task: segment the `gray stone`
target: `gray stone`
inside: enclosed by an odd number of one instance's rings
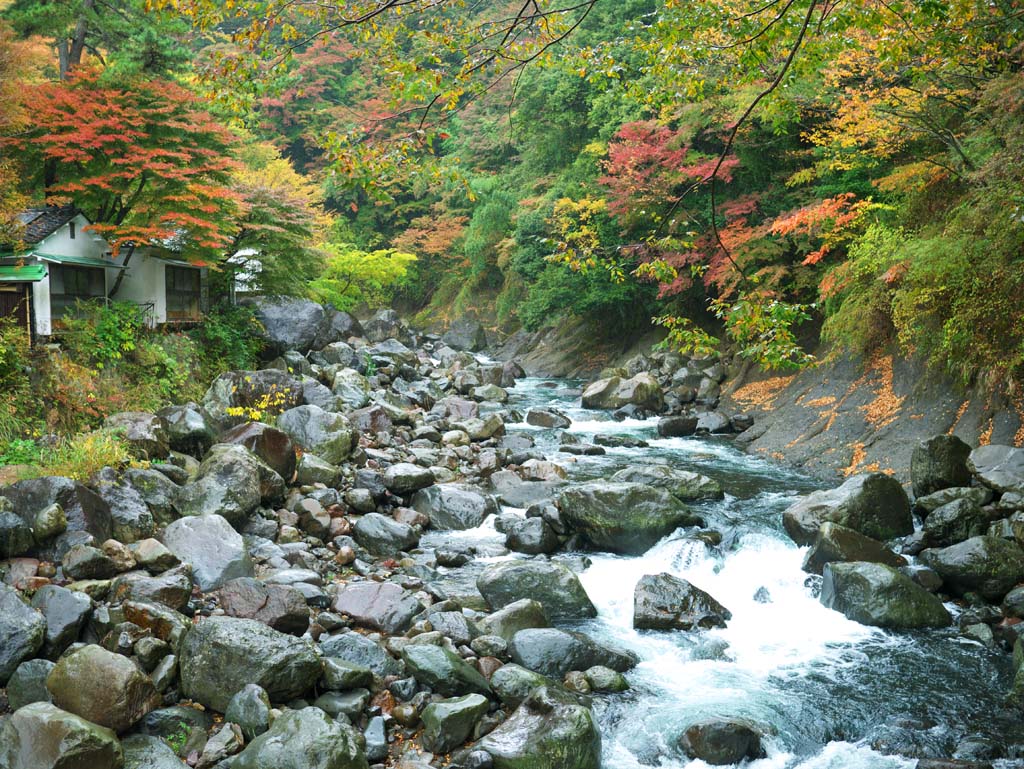
[[[231,769],[368,769],[366,758],[351,727],[330,718],[321,709],[308,707],[301,710],[285,712],[276,719],[268,731],[257,737],[232,761]]]
[[[0,495],[10,500],[13,509],[27,525],[33,526],[37,515],[57,503],[64,512],[67,530],[75,532],[86,532],[101,542],[111,538],[112,524],[109,506],[99,496],[82,484],[67,478],[56,476],[49,476],[17,482],[0,490]]]
[[[524,598],[529,598],[539,601],[548,617],[555,620],[578,619],[593,617],[598,613],[576,575],[564,565],[542,561],[515,561],[495,562],[485,568],[477,580],[477,588],[492,609],[500,609]]]
[[[298,446],[313,453],[325,461],[334,464],[341,463],[349,457],[357,444],[357,436],[343,415],[327,411],[315,405],[306,405],[290,409],[279,415],[276,422],[278,428],[289,435]]]
[[[405,647],[402,652],[402,657],[412,674],[418,681],[443,695],[456,696],[474,692],[488,694],[491,690],[489,685],[480,673],[461,658],[444,647],[427,644],[413,644]]]
[[[530,628],[542,628],[549,627],[549,621],[542,604],[536,600],[525,598],[508,604],[477,622],[478,627],[482,633],[497,636],[509,642],[519,630]]]
[[[938,435],[919,443],[915,448],[911,457],[911,480],[914,497],[921,497],[946,488],[969,486],[971,479],[971,473],[967,466],[967,460],[971,452],[971,447],[954,435]]]
[[[571,424],[570,418],[562,412],[553,408],[535,408],[528,409],[525,420],[528,424],[550,429],[561,429],[568,428]]]
[[[685,580],[666,573],[655,575],[644,575],[634,588],[633,627],[639,629],[677,629],[686,630],[720,628],[726,626],[726,621],[731,619],[731,613],[709,594]]]
[[[631,669],[638,661],[635,655],[597,643],[584,634],[552,628],[525,629],[516,633],[509,646],[509,653],[515,663],[535,672],[545,675],[560,678],[570,671],[584,670],[599,664],[620,672]]]
[[[976,592],[993,603],[999,603],[1011,589],[1024,580],[1024,550],[1014,542],[989,536],[976,536],[947,548],[927,549],[920,554],[921,561],[939,574],[947,588],[956,595],[962,595],[968,592]]]
[[[303,404],[304,396],[302,384],[298,379],[283,371],[271,369],[254,371],[232,371],[223,373],[214,380],[202,400],[202,408],[219,431],[252,419],[272,417],[283,411]]]
[[[840,612],[849,618],[862,624],[895,629],[948,626],[952,619],[940,600],[908,577],[891,567],[879,563],[852,562],[848,563],[832,563],[825,566],[820,601],[825,606]]]
[[[162,418],[154,414],[143,412],[122,412],[105,417],[104,425],[106,429],[118,434],[128,445],[133,455],[138,459],[147,460],[166,458],[170,451],[168,430]]]
[[[330,306],[324,306],[325,317],[313,342],[313,350],[322,350],[330,345],[345,340],[351,337],[360,337],[364,335],[363,328],[357,319],[349,313],[338,310]]]
[[[262,500],[270,501],[282,498],[284,489],[283,479],[274,471],[243,446],[230,444],[218,444],[209,451],[201,464],[194,480],[182,487],[178,496],[178,509],[183,516],[220,516],[239,527],[259,506]]]
[[[422,604],[397,584],[390,582],[379,583],[370,581],[350,583],[340,587],[333,604],[333,610],[351,617],[358,625],[392,634],[404,632],[412,623],[414,617],[424,610]]]
[[[494,498],[471,488],[455,484],[438,484],[421,489],[414,494],[411,503],[412,508],[430,518],[431,527],[435,529],[450,529],[461,530],[478,527],[488,516],[498,513],[498,507]]]
[[[324,670],[322,680],[322,687],[328,690],[343,691],[358,688],[369,688],[373,682],[373,671],[366,667],[349,662],[342,658],[324,657],[323,662]]]
[[[160,410],[156,413],[164,421],[171,450],[199,457],[213,444],[216,436],[214,428],[198,405],[190,404],[170,406]]]
[[[986,533],[989,525],[989,519],[979,506],[969,499],[959,499],[933,510],[924,521],[923,530],[924,540],[930,547],[946,547]]]
[[[423,711],[421,717],[424,724],[422,739],[423,746],[428,750],[441,754],[448,753],[465,742],[472,732],[474,727],[481,717],[487,713],[490,704],[487,698],[479,694],[469,694],[462,697],[442,700],[430,703]]]
[[[16,711],[25,705],[35,702],[51,702],[51,696],[46,686],[46,679],[54,666],[53,662],[43,659],[33,659],[22,662],[17,668],[7,683],[6,690],[10,711]]]
[[[332,636],[321,636],[320,643],[323,654],[328,657],[334,657],[342,659],[353,665],[370,669],[376,675],[382,677],[402,675],[404,671],[404,664],[390,655],[382,645],[367,637],[355,632],[347,632]]]
[[[838,523],[873,539],[884,541],[914,532],[908,497],[897,480],[883,473],[872,473],[853,476],[836,489],[812,492],[783,512],[783,524],[790,537],[798,544],[805,545],[812,544],[820,526],[826,522]]]
[[[508,663],[501,667],[492,674],[490,682],[492,689],[506,707],[516,708],[523,702],[535,691],[545,686],[554,689],[560,688],[560,684],[546,676],[514,663]]]
[[[619,672],[598,664],[584,671],[585,678],[593,691],[603,693],[615,693],[629,690],[629,685],[625,677]]]
[[[905,558],[896,554],[879,542],[838,524],[827,522],[822,524],[813,544],[804,558],[803,569],[813,574],[821,574],[826,564],[834,562],[848,562],[859,561],[880,563],[894,567],[906,566],[907,562]]]
[[[12,512],[0,510],[0,559],[8,559],[26,554],[35,546],[35,540],[32,528],[17,515]]]
[[[46,624],[42,615],[28,606],[20,597],[18,592],[0,582],[0,686],[5,686],[8,680],[22,662],[35,656],[42,648],[45,640]]]
[[[8,769],[124,769],[124,758],[121,747],[114,732],[46,703],[39,702],[23,706],[7,720],[0,723],[0,766]]]
[[[290,437],[284,432],[261,422],[254,421],[237,425],[221,435],[220,443],[242,446],[261,460],[286,482],[290,481],[295,473],[297,462],[296,448]]]
[[[182,763],[171,747],[162,739],[147,735],[133,734],[124,738],[121,743],[124,755],[124,769],[181,769]]]
[[[270,724],[270,701],[266,691],[261,687],[255,684],[247,684],[232,696],[224,713],[225,721],[236,724],[240,727],[246,740],[250,741],[267,730]]]
[[[327,317],[323,306],[309,300],[290,297],[260,297],[252,302],[252,308],[262,328],[262,333],[266,346],[266,354],[272,357],[288,350],[295,350],[303,354],[309,352],[324,329]]]
[[[694,724],[688,727],[680,737],[679,745],[685,754],[692,758],[701,760],[713,766],[737,764],[747,759],[753,760],[764,757],[765,753],[761,743],[761,731],[745,721],[730,719],[711,719]]]
[[[681,501],[686,502],[722,499],[724,494],[718,482],[701,474],[664,465],[651,465],[635,465],[616,472],[609,480],[614,483],[626,483],[641,484],[664,489]]]
[[[388,467],[384,474],[384,483],[388,490],[397,495],[402,496],[411,494],[434,484],[435,480],[430,469],[403,462]]]
[[[353,527],[353,536],[358,544],[373,554],[381,556],[391,556],[411,549],[419,543],[419,535],[408,525],[377,513],[370,513],[358,519]]]
[[[46,634],[43,652],[48,658],[55,659],[71,644],[77,640],[80,632],[92,610],[92,602],[87,595],[51,584],[42,586],[33,596],[32,607],[41,612],[46,622]]]
[[[971,452],[967,461],[967,467],[984,485],[1000,492],[1024,493],[1024,449],[1009,446],[992,444],[978,447]]]
[[[453,322],[449,328],[442,336],[442,342],[455,350],[475,352],[485,349],[487,345],[487,336],[481,324],[476,319],[464,317]]]
[[[111,585],[111,594],[116,601],[128,600],[162,604],[179,612],[187,605],[192,593],[193,584],[190,568],[186,566],[168,570],[157,576],[152,576],[146,572],[128,572],[117,577]]]
[[[582,395],[583,408],[600,409],[618,409],[628,405],[633,405],[655,412],[660,411],[663,405],[663,396],[661,386],[654,377],[647,373],[640,373],[629,379],[615,377],[599,380],[587,386]]]
[[[558,535],[544,519],[539,517],[534,517],[518,521],[506,531],[506,546],[511,550],[528,554],[545,554],[554,552],[560,545],[560,539]]]
[[[698,426],[698,418],[694,415],[674,415],[660,418],[657,425],[657,431],[660,437],[687,437],[695,434]]]
[[[302,593],[295,587],[282,584],[268,584],[253,578],[243,577],[226,582],[217,592],[218,601],[226,616],[256,620],[279,632],[302,636],[308,628],[310,620],[310,610]]]
[[[993,491],[985,486],[976,486],[972,487],[959,487],[943,489],[917,498],[914,503],[915,509],[924,516],[944,505],[959,499],[966,499],[972,501],[979,506],[987,505],[993,499]]]
[[[224,518],[218,515],[181,518],[167,527],[162,536],[163,543],[180,561],[191,565],[195,582],[204,591],[216,589],[233,578],[253,576],[253,565],[242,537],[230,525]]]

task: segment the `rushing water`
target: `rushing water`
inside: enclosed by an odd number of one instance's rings
[[[765,759],[748,764],[753,769],[883,769],[914,766],[917,762],[875,751],[870,745],[908,733],[900,728],[912,724],[915,743],[933,755],[948,757],[965,736],[997,736],[1007,728],[991,718],[1010,682],[1008,657],[960,637],[954,630],[890,633],[858,624],[822,606],[801,567],[804,549],[793,545],[781,528],[781,513],[796,496],[818,487],[817,482],[742,452],[720,439],[658,439],[654,420],[611,421],[610,415],[579,408],[579,382],[524,379],[511,392],[510,406],[524,412],[531,406],[556,406],[574,421],[569,431],[589,442],[595,433],[625,434],[649,441],[649,448],[609,448],[604,456],[578,457],[558,452],[558,431],[511,424],[510,430],[530,431],[539,451],[568,468],[570,480],[606,478],[621,467],[665,462],[716,478],[726,492],[726,499],[694,506],[724,538],[722,546],[712,549],[678,531],[638,558],[590,553],[579,576],[600,614],[577,627],[602,642],[632,649],[642,661],[627,677],[632,688],[624,694],[594,697],[594,709],[602,730],[606,769],[705,767],[704,762],[687,760],[675,745],[678,735],[692,722],[712,716],[748,718],[768,730]],[[727,628],[701,632],[637,631],[632,628],[633,588],[642,575],[662,572],[683,577],[710,593],[733,612]],[[466,542],[500,545],[503,539],[490,522],[458,536]]]

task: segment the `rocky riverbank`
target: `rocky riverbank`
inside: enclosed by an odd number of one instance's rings
[[[524,372],[516,363],[491,363],[472,354],[487,342],[476,323],[459,323],[442,337],[419,335],[386,310],[364,322],[305,301],[261,303],[268,360],[259,371],[225,372],[200,402],[111,417],[137,454],[132,466],[104,469],[86,483],[46,477],[0,487],[0,766],[20,769],[77,766],[112,768],[316,769],[461,767],[465,769],[595,769],[608,761],[600,715],[629,696],[637,651],[588,630],[605,598],[581,582],[589,562],[580,553],[615,554],[621,566],[674,537],[711,554],[737,548],[737,534],[724,519],[709,528],[704,512],[731,499],[718,479],[668,462],[627,462],[580,480],[566,469],[645,448],[646,441],[614,430],[579,433],[564,408],[539,403],[519,413],[509,405],[510,391]],[[784,517],[787,533],[806,546],[807,591],[820,592],[820,602],[861,624],[898,630],[948,626],[994,653],[1014,646],[1023,615],[1024,454],[1007,447],[970,448],[951,438],[938,438],[915,450],[913,503],[897,481],[872,473],[792,502]],[[758,426],[747,414],[717,409],[726,366],[659,352],[611,370],[572,397],[632,425],[656,418],[658,441],[749,432]],[[736,605],[675,574],[668,561],[630,581],[629,625],[637,631],[699,639],[734,622]],[[777,751],[772,723],[721,713],[672,726],[655,759],[729,764]],[[985,766],[979,754],[975,763],[927,764],[955,752],[917,750],[910,735],[884,751],[923,759],[921,766]],[[1008,732],[988,757],[1009,758],[1024,740]],[[1024,674],[1019,674],[1005,712],[1020,715]],[[500,545],[472,538],[492,525]],[[534,434],[556,441],[553,452],[536,444]],[[769,591],[757,590],[755,603],[771,605]]]

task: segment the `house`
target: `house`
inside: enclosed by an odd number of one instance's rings
[[[47,337],[59,332],[62,319],[73,314],[79,302],[125,301],[139,305],[149,326],[194,322],[200,319],[207,303],[206,270],[182,259],[174,244],[161,244],[124,250],[115,258],[108,242],[99,234],[89,229],[90,221],[73,206],[28,209],[19,216],[25,231],[17,250],[0,248],[0,318],[12,317],[36,336]]]

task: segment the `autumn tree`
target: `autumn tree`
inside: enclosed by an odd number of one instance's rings
[[[21,75],[23,64],[21,48],[13,41],[13,32],[0,24],[0,136],[12,134],[21,129],[27,118],[21,103],[22,82]],[[7,148],[0,145],[0,244],[14,240],[18,237],[16,216],[24,206],[25,199],[19,189],[19,171]]]

